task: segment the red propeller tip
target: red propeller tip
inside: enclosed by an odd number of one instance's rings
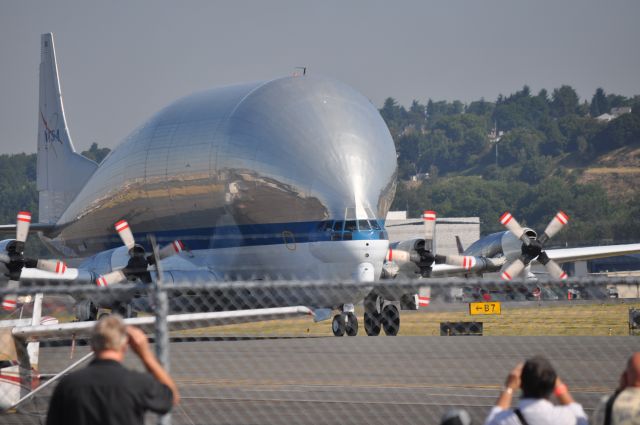
[[[565,225],[567,224],[569,220],[569,216],[565,213],[563,211],[559,211],[556,215],[556,217],[560,223],[561,222],[564,226]]]
[[[177,240],[173,242],[174,251],[175,249],[176,253],[178,253],[182,252],[184,249],[184,245],[181,240]]]
[[[502,225],[506,225],[513,218],[511,214],[507,211],[501,216],[499,220]]]
[[[431,221],[435,221],[436,219],[436,213],[433,211],[424,211],[423,214],[423,219],[426,220]]]
[[[102,276],[100,276],[100,277],[96,279],[96,285],[100,287],[105,287],[108,285],[106,279]]]
[[[55,272],[59,274],[63,274],[66,272],[67,268],[66,264],[64,262],[60,261],[59,260],[56,264],[56,268]]]
[[[505,280],[509,281],[513,279],[512,278],[506,271],[504,272],[503,272],[501,276],[502,280]]]
[[[128,221],[122,220],[118,222],[114,226],[117,232],[120,232],[128,228],[129,226],[127,222]]]
[[[2,308],[7,311],[14,310],[15,310],[17,305],[15,300],[3,300],[2,304]]]
[[[20,221],[30,223],[31,221],[31,214],[30,212],[22,211],[17,214],[17,220]]]
[[[475,266],[476,262],[475,258],[474,257],[466,256],[464,257],[463,258],[463,268],[467,269],[465,270],[470,270]]]

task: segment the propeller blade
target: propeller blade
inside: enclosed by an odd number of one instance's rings
[[[433,252],[433,241],[435,233],[436,217],[436,211],[424,211],[423,214],[424,234],[425,238],[425,249],[429,251]]]
[[[559,211],[550,222],[545,230],[543,235],[539,239],[540,243],[545,243],[548,239],[552,238],[556,234],[568,223],[569,219],[568,215],[561,211]]]
[[[538,261],[545,266],[548,272],[553,279],[563,280],[567,279],[568,276],[557,263],[550,259],[544,250],[538,257]]]
[[[67,265],[63,261],[57,260],[46,260],[38,259],[37,262],[36,268],[45,271],[53,272],[59,274],[64,274],[67,269]]]
[[[411,261],[411,256],[407,251],[394,249],[389,246],[386,257],[386,262],[406,263]]]
[[[184,251],[185,247],[181,240],[176,240],[169,244],[164,247],[159,251],[158,255],[161,260],[179,253]]]
[[[565,280],[568,276],[566,272],[554,261],[553,260],[549,260],[545,265],[546,268],[550,276],[554,279],[561,280]]]
[[[16,231],[16,240],[20,242],[25,242],[27,238],[31,221],[31,212],[22,211],[17,214]]]
[[[515,278],[520,275],[525,268],[524,262],[519,258],[514,261],[502,272],[501,276],[502,280],[506,280],[509,281]]]
[[[96,280],[96,285],[100,287],[104,287],[115,284],[124,282],[127,280],[126,276],[122,270],[117,270],[98,277]]]
[[[505,212],[500,218],[500,223],[508,230],[518,238],[522,240],[526,245],[530,244],[529,238],[524,234],[524,230],[519,224],[513,217],[510,212]]]
[[[476,257],[470,256],[459,256],[453,255],[451,256],[446,256],[445,263],[449,265],[461,267],[469,271],[473,269],[482,264]]]
[[[118,233],[124,244],[128,249],[132,249],[135,245],[135,241],[131,230],[127,221],[121,220],[114,225],[115,229]]]
[[[17,305],[17,294],[6,294],[2,302],[2,306],[3,310],[8,311],[12,311],[16,309]],[[19,287],[19,282],[11,280],[8,283],[7,288],[11,289]]]

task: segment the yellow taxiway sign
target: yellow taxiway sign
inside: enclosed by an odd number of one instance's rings
[[[470,302],[469,305],[469,313],[472,315],[501,315],[501,302]]]

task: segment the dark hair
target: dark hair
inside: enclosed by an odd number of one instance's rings
[[[557,375],[551,363],[545,358],[541,356],[536,356],[527,360],[523,367],[521,377],[521,387],[524,398],[533,398],[538,399],[545,398],[549,398],[555,386]]]

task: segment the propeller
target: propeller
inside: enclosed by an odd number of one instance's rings
[[[569,218],[564,212],[559,211],[547,226],[543,234],[535,239],[532,239],[525,234],[524,230],[510,213],[506,211],[500,218],[500,223],[523,242],[521,256],[509,264],[504,270],[501,276],[502,280],[511,280],[521,274],[529,263],[536,259],[546,268],[552,278],[562,280],[566,279],[567,275],[556,262],[550,259],[543,249],[544,244],[561,230],[569,222]]]
[[[111,285],[125,282],[137,278],[145,283],[151,283],[151,276],[147,267],[156,265],[156,259],[153,254],[147,255],[143,246],[136,243],[130,227],[126,220],[120,220],[114,226],[124,245],[127,247],[130,259],[125,267],[100,276],[95,281],[97,286],[104,287]],[[184,244],[179,240],[175,240],[158,251],[158,259],[162,260],[185,250]]]
[[[430,277],[432,272],[432,268],[434,264],[440,264],[445,262],[445,256],[435,255],[435,247],[434,240],[437,215],[435,211],[425,210],[422,214],[424,230],[424,246],[417,251],[419,258],[414,258],[413,261],[419,266],[421,277]]]
[[[22,211],[17,214],[16,227],[16,239],[8,243],[5,249],[7,253],[0,253],[0,262],[4,263],[8,272],[6,275],[9,279],[7,288],[12,289],[19,287],[19,281],[22,270],[24,267],[37,269],[58,274],[64,274],[67,268],[66,264],[62,261],[56,260],[36,259],[25,257],[24,254],[25,245],[28,235],[31,222],[31,213],[26,211]],[[9,311],[15,310],[17,306],[17,295],[13,294],[9,294],[4,297],[2,304],[3,309]]]

